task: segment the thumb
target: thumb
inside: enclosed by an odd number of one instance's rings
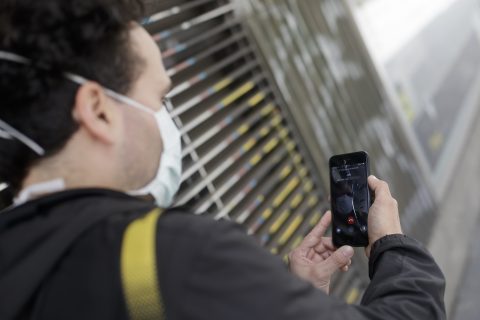
[[[342,247],[336,250],[329,258],[324,261],[323,268],[330,274],[332,274],[340,268],[348,264],[353,256],[354,252],[353,248],[349,246],[342,246]]]

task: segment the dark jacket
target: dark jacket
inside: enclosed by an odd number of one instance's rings
[[[445,281],[441,272],[428,252],[416,241],[404,236],[391,236],[381,239],[373,246],[370,262],[371,282],[360,305],[349,305],[338,299],[328,296],[290,273],[280,259],[270,254],[244,233],[242,228],[230,222],[213,220],[208,217],[189,214],[172,208],[159,219],[157,238],[158,276],[168,319],[196,319],[221,320],[270,319],[278,320],[363,319],[445,319],[443,297]],[[124,230],[129,223],[153,209],[152,204],[113,191],[88,189],[62,192],[38,199],[0,213],[0,319],[127,319],[120,277],[120,249]]]

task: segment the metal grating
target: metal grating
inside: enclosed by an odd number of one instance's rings
[[[208,214],[218,219],[227,218],[244,225],[250,234],[273,253],[283,255],[297,245],[308,231],[318,222],[325,207],[325,192],[318,187],[305,161],[306,155],[299,148],[300,142],[295,137],[290,124],[285,117],[266,73],[235,11],[235,4],[230,1],[163,1],[153,2],[150,9],[153,14],[143,22],[161,48],[166,69],[174,84],[174,89],[170,94],[175,109],[169,111],[182,132],[184,173],[182,185],[176,199],[176,204],[188,206],[197,214]]]

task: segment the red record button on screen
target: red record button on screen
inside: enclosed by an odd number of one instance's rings
[[[347,222],[349,225],[353,225],[355,221],[353,216],[349,216],[347,220]]]

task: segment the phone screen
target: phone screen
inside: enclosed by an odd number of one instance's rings
[[[367,179],[368,169],[368,163],[348,163],[344,160],[344,164],[331,167],[331,190],[333,218],[333,230],[335,242],[339,245],[345,244],[363,246],[368,244],[368,211],[370,204],[369,192]]]

